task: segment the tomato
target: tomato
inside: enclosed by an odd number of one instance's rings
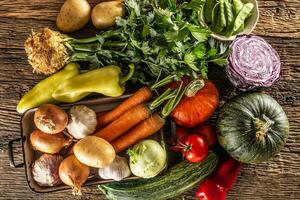
[[[190,135],[186,137],[183,146],[182,153],[186,160],[195,163],[203,161],[206,157],[208,153],[208,147],[206,143],[205,139],[203,136],[195,135]]]
[[[195,128],[193,132],[193,134],[204,136],[204,137],[206,140],[206,142],[209,148],[211,148],[217,143],[217,139],[214,127],[210,125],[206,124],[201,124],[201,125]]]
[[[189,130],[185,128],[181,127],[178,126],[176,132],[176,140],[175,144],[171,141],[169,141],[169,144],[172,145],[169,149],[173,152],[181,152],[182,146],[181,144],[185,143],[184,142],[185,137],[190,134]],[[172,138],[171,139],[172,141]]]
[[[185,127],[194,127],[202,123],[208,119],[214,112],[218,105],[219,101],[219,93],[216,87],[212,81],[206,80],[203,88],[198,91],[195,95],[190,97],[184,96],[176,107],[171,114],[171,116],[175,121],[178,124]]]

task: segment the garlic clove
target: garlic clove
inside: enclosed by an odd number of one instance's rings
[[[69,122],[67,126],[67,129],[70,135],[77,139],[81,139],[91,134],[95,131],[97,124],[97,120],[95,111],[83,105],[75,105],[77,106],[73,106],[70,110],[70,118]]]
[[[59,177],[58,170],[60,164],[63,159],[63,157],[59,155],[55,154],[43,154],[40,158],[35,161],[32,166],[32,172],[33,178],[37,183],[38,185],[43,186],[54,186],[58,185],[62,182]]]
[[[116,181],[120,181],[127,177],[129,177],[131,174],[130,167],[129,169],[128,161],[125,157],[121,157],[117,155],[116,156],[116,157],[112,164],[109,166],[104,168],[100,168],[99,171],[99,176],[103,179],[112,179]]]

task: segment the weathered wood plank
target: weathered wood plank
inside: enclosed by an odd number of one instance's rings
[[[256,34],[265,36],[282,37],[289,37],[291,38],[300,37],[300,26],[299,22],[300,18],[300,6],[299,1],[295,0],[267,1],[259,1],[260,17],[259,22],[254,32]]]

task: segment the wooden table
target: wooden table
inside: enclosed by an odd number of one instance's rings
[[[300,4],[299,0],[259,0],[260,19],[254,33],[263,37],[273,45],[280,55],[283,67],[281,80],[274,86],[266,91],[276,98],[283,107],[289,117],[291,130],[289,139],[283,151],[269,162],[253,165],[244,165],[237,182],[234,187],[229,193],[227,199],[234,200],[263,200],[267,199],[274,200],[300,199]],[[32,29],[37,30],[46,26],[54,27],[57,14],[64,0],[0,0],[0,7],[0,199],[51,199],[55,200],[62,199],[74,199],[70,192],[59,192],[48,194],[34,194],[28,190],[23,168],[19,169],[14,169],[9,166],[7,151],[7,142],[20,136],[20,116],[16,111],[16,106],[22,95],[45,77],[33,74],[30,66],[27,62],[23,46],[25,40]],[[94,187],[83,189],[83,196],[76,199],[105,199],[103,195]],[[21,148],[16,148],[16,160],[22,161]],[[93,35],[95,31],[88,26],[88,32],[84,30],[85,36]],[[186,199],[193,199],[194,190],[184,195]]]

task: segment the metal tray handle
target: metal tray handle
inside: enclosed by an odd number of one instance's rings
[[[10,166],[16,168],[20,168],[24,166],[24,163],[16,164],[14,159],[13,146],[14,143],[17,142],[21,143],[22,139],[23,138],[18,138],[16,139],[10,140],[8,143],[8,153]]]

